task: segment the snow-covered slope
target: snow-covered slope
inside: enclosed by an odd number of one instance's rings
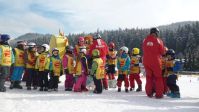
[[[103,94],[97,95],[92,93],[92,91],[84,93],[65,92],[63,84],[64,83],[60,83],[58,92],[40,92],[37,90],[27,91],[26,89],[20,90],[10,90],[8,89],[6,93],[0,93],[0,112],[199,112],[199,77],[190,76],[183,76],[179,78],[178,83],[180,87],[181,93],[182,98],[178,99],[173,99],[166,97],[163,99],[147,98],[144,91],[139,93],[135,92],[126,93],[123,91],[119,94],[116,89],[112,89],[107,91],[104,91]],[[63,82],[64,78],[62,76],[62,82]],[[145,78],[142,78],[143,82],[144,82]],[[7,87],[10,84],[7,82]],[[144,89],[144,83],[143,87]]]

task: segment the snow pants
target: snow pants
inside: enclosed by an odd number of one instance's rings
[[[24,72],[24,67],[20,67],[14,66],[14,68],[12,72],[11,79],[11,81],[21,81],[22,76]]]
[[[107,74],[104,74],[104,78],[102,80],[103,84],[103,88],[106,89],[108,89],[108,79]]]
[[[168,91],[167,81],[167,77],[163,77],[164,92],[162,93],[166,94]]]
[[[8,66],[0,66],[0,90],[1,90],[5,89],[5,85],[4,87],[5,84],[5,80],[6,78],[10,73],[10,67]]]
[[[38,73],[39,85],[42,89],[43,87],[48,88],[48,83],[49,85],[48,78],[48,72],[46,71],[38,71]]]
[[[129,83],[128,76],[123,74],[119,74],[117,81],[117,84],[118,88],[121,88],[122,83],[124,80],[124,84],[125,88],[128,88],[129,87]]]
[[[177,92],[179,92],[179,87],[176,83],[177,77],[176,75],[169,75],[167,79],[167,85],[170,90],[172,93]]]
[[[65,85],[65,89],[72,89],[74,84],[74,78],[73,74],[66,74]]]
[[[164,87],[163,83],[162,72],[161,66],[157,65],[149,65],[151,66],[143,65],[145,66],[146,76],[146,84],[145,89],[147,96],[152,97],[155,90],[156,94],[156,98],[162,98],[163,96]]]
[[[115,69],[115,65],[108,65],[108,69],[107,72],[109,79],[110,80],[116,79],[115,78],[115,73],[116,73]]]
[[[82,75],[78,77],[74,86],[74,91],[78,92],[83,91],[81,90],[86,88],[87,75],[83,74]]]
[[[141,85],[142,83],[142,82],[140,78],[140,74],[138,73],[134,74],[130,74],[129,77],[130,86],[131,88],[135,88],[135,84],[134,81],[138,82],[137,83],[137,85]]]
[[[103,89],[102,88],[102,80],[100,79],[96,79],[96,77],[93,77],[94,85],[95,83],[95,88],[94,92],[97,93],[102,93]]]
[[[49,89],[58,89],[59,77],[60,76],[54,76],[54,74],[52,73],[50,73],[49,87]]]
[[[28,75],[26,82],[26,86],[29,87],[34,86],[32,87],[37,87],[38,85],[38,75],[36,71],[34,70],[36,69],[27,68],[26,71],[27,69],[26,73],[27,71]]]

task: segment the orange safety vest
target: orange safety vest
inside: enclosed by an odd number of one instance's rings
[[[31,53],[28,51],[27,50],[28,60],[28,61],[26,65],[26,68],[35,68],[36,61],[37,57],[37,53]]]
[[[167,70],[167,68],[173,68],[175,63],[174,62],[173,60],[167,60],[166,62],[166,66],[167,76],[173,74],[173,71]]]
[[[120,66],[121,67],[125,66],[127,58],[121,58],[121,57],[118,59]],[[120,74],[127,75],[128,74],[128,70],[123,71],[119,70],[118,73]]]
[[[131,74],[135,74],[140,73],[140,67],[138,66],[133,66],[136,64],[137,65],[138,64],[139,66],[139,58],[135,56],[132,56],[131,60],[130,73]]]
[[[67,67],[69,72],[69,74],[73,74],[74,72],[74,61],[73,63],[74,60],[72,59],[74,58],[68,55],[66,55],[68,60],[67,66],[68,65]]]
[[[13,49],[15,50],[15,66],[23,66],[21,67],[25,66],[24,57],[24,53],[25,55],[24,51],[17,48]]]
[[[36,67],[34,67],[40,71],[44,71],[45,69],[48,70],[49,68],[49,60],[48,53],[42,53],[38,56],[37,60]]]
[[[4,66],[11,66],[12,62],[12,53],[11,55],[12,50],[10,46],[6,46],[2,45],[0,47],[2,50],[2,59],[1,57],[2,61],[1,59],[1,65]]]
[[[82,70],[82,65],[81,60],[82,59],[78,60],[75,68],[76,74],[78,76],[82,74],[82,72],[85,72],[83,71]],[[86,58],[85,56],[80,57],[83,58],[83,57]],[[87,69],[88,69],[88,68],[87,67]]]
[[[96,70],[96,75],[95,73],[96,79],[103,79],[104,77],[104,72],[105,72],[104,68],[105,70],[103,60],[101,58],[97,58],[92,61],[95,62],[96,62],[98,66]]]
[[[54,73],[54,76],[60,76],[60,75],[62,68],[61,69],[62,65],[61,60],[59,59],[57,59],[53,57],[51,57],[52,64],[52,68]]]
[[[106,61],[108,61],[108,65],[115,65],[117,61],[116,57],[116,53],[118,52],[114,51],[110,51],[109,50],[108,55],[113,58],[115,59],[111,59],[111,58]]]

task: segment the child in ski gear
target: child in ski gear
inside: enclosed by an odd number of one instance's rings
[[[14,55],[12,51],[12,49],[8,43],[8,41],[10,38],[10,36],[6,34],[2,34],[1,36],[0,34],[0,92],[4,92],[6,91],[5,82],[6,77],[10,74],[10,68],[11,66],[14,62]]]
[[[117,80],[118,92],[121,92],[121,87],[123,80],[125,84],[125,86],[124,84],[125,88],[125,92],[128,92],[129,82],[128,77],[128,73],[130,65],[130,57],[128,55],[128,48],[124,46],[119,49],[122,50],[122,53],[120,57],[119,56],[117,63],[118,61],[117,65],[119,72],[118,78]]]
[[[109,79],[109,87],[115,87],[116,80],[115,79],[116,68],[117,62],[117,58],[116,54],[117,56],[117,51],[115,49],[115,44],[112,42],[110,42],[109,47],[109,49],[107,57],[107,72]]]
[[[167,94],[169,97],[174,98],[180,98],[180,93],[179,86],[176,84],[177,76],[175,72],[177,71],[174,70],[175,64],[175,51],[173,49],[169,49],[166,54],[166,55],[168,59],[166,63],[167,77],[168,75],[167,81],[167,85],[170,91],[171,92]]]
[[[85,41],[84,37],[80,37],[79,36],[77,45],[75,45],[74,53],[75,55],[76,67],[77,67],[78,62],[79,64],[82,63],[80,57],[81,59],[82,52],[80,55],[80,51],[83,49],[86,49]],[[75,91],[77,92],[81,90],[75,90],[74,88],[74,92]],[[76,79],[78,77],[76,73],[75,77],[76,75]],[[86,59],[87,61],[87,58],[85,55]],[[87,50],[86,53],[87,55]],[[76,69],[78,68],[74,68]],[[87,66],[88,66],[88,65],[87,64]],[[80,74],[79,73],[79,75],[80,75]],[[80,77],[80,79],[81,79],[81,78]]]
[[[32,89],[36,90],[38,85],[38,76],[35,69],[36,60],[38,55],[36,47],[36,44],[32,42],[31,42],[29,43],[28,44],[28,48],[26,52],[25,53],[25,57],[26,71],[28,74],[26,83],[27,89],[27,90],[31,90],[31,86],[35,87]]]
[[[93,43],[90,47],[90,49],[89,53],[90,51],[89,55],[92,56],[92,52],[94,49],[98,49],[100,53],[100,57],[103,61],[104,65],[104,68],[106,63],[106,58],[108,51],[108,47],[105,41],[104,41],[99,33],[97,33],[93,38]],[[108,79],[106,74],[104,71],[103,85],[104,89],[108,90]]]
[[[66,76],[65,83],[65,91],[72,91],[72,90],[74,83],[74,75],[73,77],[74,71],[74,60],[73,56],[74,56],[73,52],[74,48],[71,46],[67,46],[66,48],[66,52],[64,56],[63,57],[63,61],[62,59],[64,72]]]
[[[102,80],[104,77],[104,66],[103,61],[100,57],[100,53],[99,50],[95,49],[92,51],[93,63],[92,61],[91,75],[93,76],[93,80],[95,85],[95,88],[93,92],[97,94],[101,94],[103,90],[102,87]]]
[[[22,76],[23,72],[24,74],[25,61],[24,63],[25,54],[24,56],[25,51],[25,47],[26,43],[23,41],[18,41],[17,43],[17,47],[13,49],[13,52],[15,56],[15,60],[14,67],[11,77],[11,82],[10,89],[16,88],[21,89],[22,89],[22,86],[20,84]]]
[[[86,84],[88,73],[88,65],[86,55],[86,48],[82,48],[79,53],[80,53],[78,57],[77,56],[77,60],[78,60],[75,68],[76,74],[77,79],[75,84],[74,87],[74,92],[88,91],[87,87],[86,89]]]
[[[37,57],[35,69],[37,70],[39,82],[40,89],[38,90],[43,91],[48,91],[48,79],[49,67],[50,61],[49,54],[49,50],[50,48],[48,44],[43,44],[41,47],[41,54],[39,54],[38,59]]]
[[[155,98],[163,98],[163,93],[164,89],[162,77],[162,65],[161,58],[162,56],[165,52],[163,41],[159,38],[159,29],[157,28],[151,28],[150,33],[144,40],[142,45],[143,51],[143,63],[145,68],[146,74],[146,83],[145,90],[148,97],[153,97],[154,93],[156,92]]]
[[[59,50],[56,48],[55,47],[52,51],[52,56],[50,58],[50,78],[49,85],[49,89],[56,91],[58,91],[59,76],[63,73],[62,68],[62,61],[59,55]]]
[[[107,70],[108,68],[107,73],[110,80],[116,79],[115,78],[115,73],[116,73],[115,69],[117,62],[117,58],[116,54],[117,56],[117,51],[115,49],[115,45],[112,41],[109,45],[109,49],[107,57],[107,63],[108,67]]]
[[[136,90],[137,92],[142,91],[142,81],[140,79],[140,69],[139,65],[140,61],[139,63],[140,59],[139,52],[140,52],[139,48],[133,48],[132,53],[130,68],[130,73],[129,77],[130,85],[130,91],[131,91],[133,90],[135,86],[134,81],[136,81],[138,86],[138,88]]]

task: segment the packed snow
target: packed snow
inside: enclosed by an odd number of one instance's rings
[[[172,99],[166,96],[163,99],[149,98],[146,96],[145,91],[139,92],[134,92],[125,93],[124,90],[118,94],[117,89],[118,88],[114,89],[104,90],[102,94],[93,94],[92,91],[88,92],[80,93],[68,92],[64,91],[64,81],[65,79],[63,75],[61,78],[61,82],[63,82],[59,84],[59,92],[42,92],[35,90],[27,91],[25,86],[23,90],[13,89],[14,90],[7,89],[7,92],[3,93],[0,93],[0,112],[199,112],[199,77],[195,76],[183,76],[179,77],[178,84],[180,86],[181,98]],[[6,86],[9,87],[10,83],[6,81]],[[145,83],[145,79],[143,76],[142,80],[144,84]],[[145,85],[143,84],[143,89]],[[23,85],[24,87],[24,82]]]

